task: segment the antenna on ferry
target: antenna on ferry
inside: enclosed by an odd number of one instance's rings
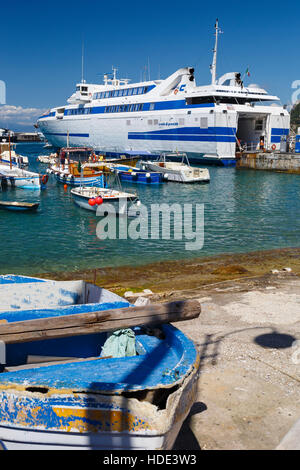
[[[213,62],[211,66],[212,81],[212,85],[215,85],[216,83],[216,78],[217,60],[218,40],[218,34],[224,33],[223,32],[219,27],[219,23],[218,19],[216,19],[215,30],[215,46],[213,52]]]
[[[150,60],[148,56],[148,79],[150,82]]]
[[[84,83],[84,43],[82,40],[82,75],[81,82]]]

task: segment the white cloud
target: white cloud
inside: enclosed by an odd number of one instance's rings
[[[22,106],[4,105],[0,105],[0,119],[2,123],[23,125],[27,125],[35,122],[39,116],[43,114],[47,109],[31,108],[23,108]]]

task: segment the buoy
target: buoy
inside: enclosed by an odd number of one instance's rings
[[[66,191],[68,187],[67,184],[64,184],[64,190]]]
[[[88,203],[90,206],[94,206],[96,203],[95,199],[90,199],[89,198]]]
[[[101,205],[103,202],[103,200],[101,196],[97,196],[99,197],[96,197],[95,201],[97,205]]]

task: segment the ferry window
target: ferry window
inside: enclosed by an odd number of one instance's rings
[[[263,120],[256,120],[255,125],[255,131],[262,131],[263,129]]]
[[[138,94],[143,94],[143,87],[139,87],[138,90]]]
[[[84,92],[88,91],[88,87],[81,87],[81,91],[85,91]]]
[[[131,88],[129,89],[128,90],[128,96],[132,95],[132,93],[133,89]]]
[[[201,118],[200,121],[200,128],[206,128],[207,130],[208,126],[208,120],[205,116],[204,118]]]
[[[137,93],[137,88],[134,88],[133,91],[133,93],[131,94],[136,95]]]
[[[129,106],[130,105],[125,105],[125,107],[124,111],[127,112],[128,112]]]
[[[107,98],[109,97],[109,92],[106,92],[104,97]]]
[[[144,93],[147,93],[148,89],[148,86],[144,87]]]
[[[80,90],[80,86],[77,86],[76,89],[76,91],[79,91]]]
[[[158,121],[156,118],[153,122],[154,125],[158,125]]]
[[[143,110],[143,104],[139,104],[139,111]]]
[[[127,126],[129,126],[131,123],[131,121],[129,120],[126,121]]]
[[[128,89],[126,89],[125,91],[124,89],[123,96],[127,96],[128,92]]]
[[[148,125],[152,125],[153,121],[152,123],[152,120],[148,120]]]
[[[179,125],[184,125],[185,124],[185,120],[183,118],[179,118]]]
[[[155,106],[155,103],[150,103],[149,110],[154,110]]]

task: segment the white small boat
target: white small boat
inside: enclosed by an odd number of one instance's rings
[[[162,173],[165,180],[170,181],[184,183],[206,183],[210,181],[210,175],[207,168],[197,168],[191,167],[187,155],[184,153],[173,153],[169,154],[163,153],[157,161],[142,161],[140,164],[141,169],[156,172]],[[179,159],[182,161],[174,161],[174,159]]]
[[[1,143],[0,146],[0,163],[3,164],[10,164],[10,163],[14,166],[23,167],[27,167],[29,163],[28,157],[26,156],[21,155],[17,154],[15,150],[16,146],[15,144],[7,143]]]
[[[120,215],[124,215],[128,213],[129,205],[139,201],[137,195],[113,189],[92,187],[81,187],[70,190],[75,203],[82,208],[93,211],[97,211],[97,208],[104,203],[108,204],[106,212]]]
[[[57,161],[56,156],[56,154],[52,154],[48,155],[39,155],[37,159],[39,163],[55,165]]]
[[[47,183],[48,179],[48,175],[43,175],[25,170],[21,168],[15,167],[11,167],[5,164],[0,164],[0,181],[2,186],[8,185],[19,188],[26,189],[32,189],[37,190],[44,189]]]

